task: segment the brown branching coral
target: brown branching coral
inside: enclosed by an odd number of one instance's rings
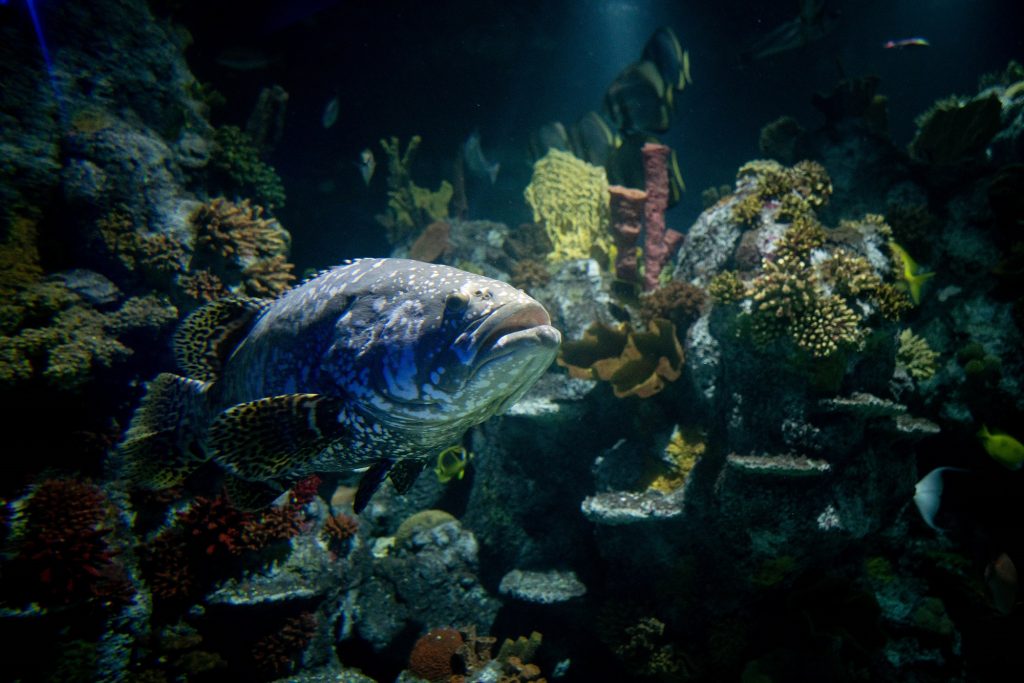
[[[196,230],[196,247],[206,249],[226,259],[238,262],[245,258],[267,258],[287,251],[290,243],[289,236],[275,219],[263,218],[263,207],[251,205],[248,199],[236,204],[222,197],[218,197],[203,205],[193,217],[193,225]]]
[[[551,278],[551,274],[544,262],[532,259],[526,259],[515,263],[514,262],[510,280],[513,285],[528,291],[535,288],[543,286],[549,282]]]
[[[221,197],[212,200],[198,210],[193,218],[193,226],[196,232],[196,254],[192,260],[190,276],[205,271],[218,278],[231,293],[262,297],[274,297],[286,290],[294,279],[292,263],[287,262],[287,253],[290,247],[290,236],[276,220],[263,217],[263,208],[246,200],[236,204]],[[218,290],[208,275],[201,280],[178,281],[194,299],[206,298]]]
[[[748,296],[747,286],[736,271],[724,271],[715,275],[711,280],[708,286],[708,294],[714,302],[722,304],[737,303]]]
[[[648,324],[658,318],[668,319],[680,330],[685,331],[689,326],[700,314],[701,309],[707,298],[704,290],[687,282],[677,281],[672,281],[640,297],[640,311],[641,319]]]
[[[101,248],[113,262],[118,264],[127,271],[156,275],[177,273],[185,270],[187,251],[185,245],[171,235],[160,233],[152,233],[136,226],[127,208],[120,206],[113,209],[96,221],[96,231]]]
[[[285,255],[276,255],[269,258],[256,261],[242,272],[245,292],[253,296],[265,298],[274,298],[288,289],[296,278],[292,272],[293,265],[287,262]]]
[[[220,278],[207,269],[200,269],[191,274],[183,275],[178,278],[178,285],[187,296],[198,303],[206,303],[228,295],[229,291]]]

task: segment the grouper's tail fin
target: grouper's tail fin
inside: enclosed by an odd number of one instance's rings
[[[121,470],[121,476],[140,487],[155,489],[169,488],[183,483],[187,476],[207,459],[204,433],[208,420],[206,395],[207,383],[163,372],[148,384],[147,391],[133,417],[119,450]]]

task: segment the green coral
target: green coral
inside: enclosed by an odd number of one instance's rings
[[[421,136],[415,135],[410,140],[404,152],[398,137],[393,136],[389,139],[381,139],[380,144],[386,153],[388,170],[388,203],[386,213],[377,216],[378,222],[385,227],[389,243],[396,244],[405,241],[433,222],[447,219],[449,215],[449,205],[454,193],[454,187],[444,179],[436,192],[413,184],[411,177],[411,164],[422,141]]]
[[[164,300],[154,296],[128,299],[117,312],[101,312],[91,307],[60,281],[43,281],[39,264],[34,222],[16,218],[10,225],[7,241],[0,247],[0,292],[4,296],[0,308],[0,385],[13,386],[39,377],[55,388],[74,391],[92,379],[96,368],[108,368],[133,352],[121,339],[142,329],[155,330],[169,325],[177,318],[177,310]]]
[[[926,380],[931,378],[937,370],[937,359],[939,354],[930,347],[925,339],[915,334],[909,329],[905,329],[899,334],[896,358],[897,365],[913,378],[919,380]]]
[[[177,309],[160,297],[153,295],[128,299],[118,311],[105,313],[88,306],[69,291],[65,301],[74,303],[54,314],[47,323],[26,327],[12,335],[0,337],[0,357],[5,361],[0,367],[0,380],[10,385],[39,375],[52,387],[70,391],[76,390],[91,380],[97,369],[108,368],[134,353],[121,339],[127,335],[142,330],[156,331],[169,326],[177,319]]]
[[[554,249],[547,257],[552,261],[560,261],[598,256],[605,261],[613,248],[609,228],[609,198],[607,177],[604,168],[591,165],[567,152],[553,149],[535,163],[532,179],[524,194],[533,211],[534,221],[544,225]]]
[[[917,133],[907,149],[915,161],[940,166],[948,166],[979,155],[992,138],[999,130],[1002,105],[998,96],[994,94],[985,97],[962,101],[954,96],[937,102],[916,120]]]
[[[225,173],[232,183],[237,194],[252,194],[266,207],[272,209],[284,207],[286,197],[283,184],[275,169],[261,159],[257,148],[250,136],[235,126],[222,126],[215,131],[211,162],[213,166]]]

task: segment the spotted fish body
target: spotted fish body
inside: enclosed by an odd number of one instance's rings
[[[409,487],[426,461],[459,441],[467,429],[502,411],[519,399],[551,364],[561,340],[543,307],[523,292],[502,282],[449,267],[401,259],[361,259],[326,271],[266,305],[247,300],[212,304],[187,318],[176,338],[176,354],[189,379],[165,373],[153,382],[129,429],[122,449],[130,477],[152,485],[174,483],[203,460],[212,459],[236,479],[279,490],[290,481],[311,472],[348,470],[368,466],[356,505],[361,508],[386,475],[402,490]],[[174,476],[155,476],[161,460],[173,463]]]

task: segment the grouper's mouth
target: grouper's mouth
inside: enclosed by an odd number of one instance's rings
[[[553,327],[547,311],[537,303],[512,303],[504,305],[489,315],[485,321],[473,332],[475,353],[469,364],[472,369],[470,374],[474,374],[494,359],[531,347],[549,350],[553,356],[561,341],[560,333]]]

